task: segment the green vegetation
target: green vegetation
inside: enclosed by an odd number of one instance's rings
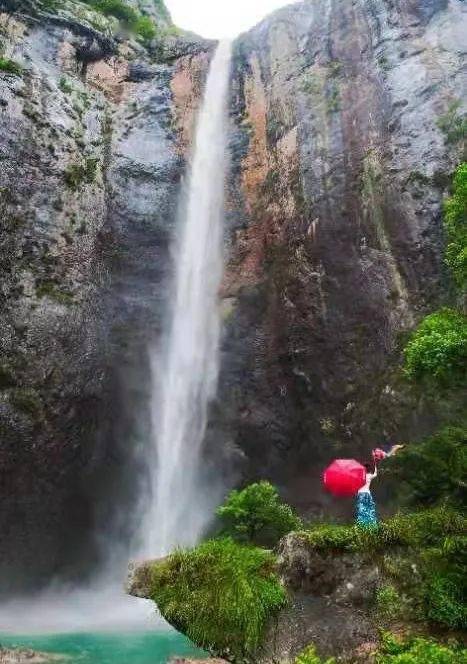
[[[306,648],[295,660],[295,664],[335,664],[335,659],[333,658],[322,660],[318,655],[315,647],[312,645]]]
[[[467,650],[459,647],[443,645],[432,640],[421,638],[415,638],[404,641],[395,638],[394,636],[385,634],[383,641],[383,645],[376,657],[376,664],[467,664]]]
[[[64,178],[68,187],[74,191],[78,189],[82,183],[90,183],[94,182],[97,174],[98,159],[94,158],[86,158],[83,164],[72,164],[67,167],[64,173]]]
[[[467,468],[467,428],[460,426],[447,426],[420,443],[408,446],[401,452],[388,460],[386,467],[388,476],[396,482],[400,491],[404,495],[406,504],[413,506],[426,506],[448,502],[454,505],[461,506],[465,504]]]
[[[460,100],[455,100],[450,104],[446,113],[438,118],[437,123],[438,128],[445,134],[447,144],[454,144],[466,139],[467,131],[467,118],[463,115],[458,114],[461,104]]]
[[[467,612],[463,599],[466,588],[465,571],[465,553],[467,541],[467,519],[453,509],[439,507],[433,509],[407,514],[399,514],[381,523],[378,528],[369,530],[353,526],[327,525],[317,525],[298,534],[309,545],[322,553],[357,552],[372,558],[380,557],[386,580],[377,593],[376,604],[382,617],[394,617],[394,612],[407,615],[414,621],[430,621],[446,628],[464,628],[467,624]]]
[[[158,34],[158,29],[151,17],[141,14],[123,0],[86,0],[84,1],[95,10],[106,16],[115,18],[127,29],[136,35],[142,42],[146,44],[153,40]],[[167,9],[164,14],[167,14]]]
[[[73,301],[73,296],[69,293],[59,289],[58,285],[53,281],[44,281],[39,284],[36,289],[36,294],[38,298],[47,297],[54,300],[59,303],[65,305],[70,305]]]
[[[3,364],[5,365],[0,365],[0,390],[8,389],[16,386],[16,381],[13,370],[10,366]]]
[[[424,319],[410,340],[405,350],[406,362],[406,374],[412,378],[424,378],[445,385],[456,386],[465,381],[467,360],[467,317],[455,310],[445,309],[428,316]]]
[[[241,546],[229,538],[206,541],[194,549],[177,551],[164,560],[154,566],[152,576],[152,599],[156,602],[165,618],[177,628],[184,632],[194,643],[203,648],[241,658],[255,651],[260,643],[267,620],[286,604],[286,594],[275,572],[275,558],[270,552],[257,548]]]
[[[406,373],[410,378],[419,379],[424,379],[444,385],[455,385],[466,380],[467,358],[467,316],[452,309],[443,309],[426,317],[421,323],[410,339],[405,349]]]
[[[22,66],[18,63],[8,58],[0,57],[0,71],[5,73],[17,76],[21,76],[23,72]]]
[[[276,488],[266,481],[249,485],[243,490],[235,490],[231,492],[222,506],[218,508],[217,513],[223,527],[223,533],[239,541],[253,543],[265,546],[274,546],[280,538],[288,533],[301,527],[301,521],[291,507],[281,501]]]
[[[73,91],[73,87],[72,85],[66,77],[62,76],[59,81],[59,87],[61,91],[67,94],[69,94]]]
[[[428,510],[406,514],[398,514],[380,523],[379,527],[375,529],[363,529],[357,526],[351,525],[318,524],[300,532],[310,545],[318,551],[335,551],[383,552],[389,547],[401,546],[415,548],[437,544],[443,537],[459,535],[467,530],[467,520],[454,510],[444,507],[439,507]]]
[[[157,32],[156,27],[153,21],[150,17],[146,16],[141,16],[137,19],[134,30],[137,35],[139,35],[144,42],[150,42],[157,36]]]
[[[15,388],[10,394],[9,398],[11,403],[15,408],[29,416],[36,418],[42,413],[42,404],[37,391],[31,388]]]
[[[467,162],[463,162],[457,169],[454,175],[452,196],[445,201],[444,208],[444,223],[447,239],[447,244],[445,254],[445,258],[448,265],[458,286],[462,289],[467,289]]]

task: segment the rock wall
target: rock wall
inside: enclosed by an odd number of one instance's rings
[[[169,33],[145,48],[136,39],[115,35],[115,21],[90,10],[87,5],[70,3],[44,7],[41,3],[14,3],[0,14],[0,55],[20,65],[20,74],[0,70],[1,267],[0,456],[0,571],[2,592],[18,586],[29,589],[35,581],[47,582],[55,573],[79,575],[89,571],[103,553],[93,538],[94,530],[111,531],[114,547],[127,545],[132,533],[132,519],[117,517],[136,504],[144,460],[144,439],[149,386],[147,347],[157,336],[165,299],[164,279],[169,264],[168,238],[174,219],[186,144],[182,138],[189,130],[212,45]]]
[[[363,454],[371,445],[433,428],[438,416],[400,384],[396,369],[400,360],[399,339],[427,310],[450,297],[442,263],[441,204],[452,170],[461,157],[461,143],[446,134],[460,114],[466,9],[462,0],[312,0],[282,9],[235,42],[232,78],[231,133],[232,160],[226,230],[227,268],[221,295],[225,327],[218,401],[212,407],[205,454],[227,481],[268,476],[281,485],[292,501],[305,510],[320,511],[319,470],[329,456]],[[137,526],[137,501],[144,478],[150,384],[147,350],[157,339],[167,304],[168,246],[196,112],[213,44],[175,32],[161,3],[134,0],[131,6],[160,22],[161,34],[145,45],[84,3],[19,0],[0,0],[0,57],[20,63],[20,73],[0,69],[1,358],[0,363],[0,573],[5,589],[44,582],[56,573],[82,577],[104,554],[92,535],[97,529],[125,549]]]
[[[218,425],[247,458],[246,473],[251,477],[267,475],[284,486],[293,502],[317,511],[323,508],[319,475],[324,462],[334,455],[364,455],[372,446],[410,436],[419,437],[436,425],[433,409],[408,392],[396,370],[400,363],[401,338],[425,313],[450,297],[442,260],[441,204],[453,169],[463,156],[460,137],[447,137],[445,125],[461,115],[466,76],[462,68],[465,49],[466,8],[461,1],[313,0],[282,9],[236,41],[233,78],[233,165],[230,186],[230,256],[223,290],[227,323]]]

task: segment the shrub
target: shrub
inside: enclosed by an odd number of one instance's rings
[[[384,619],[397,619],[402,614],[402,601],[399,591],[391,584],[386,584],[377,589],[376,596],[376,604],[378,612]]]
[[[98,11],[107,16],[112,16],[120,21],[129,27],[133,28],[137,23],[139,16],[135,9],[134,9],[122,0],[91,0],[89,3]]]
[[[457,169],[454,175],[452,196],[447,199],[444,204],[444,223],[447,239],[447,244],[445,254],[445,258],[448,265],[458,286],[463,289],[467,289],[467,162],[463,162]]]
[[[157,33],[156,27],[153,21],[150,17],[146,16],[140,16],[137,21],[134,27],[134,32],[141,38],[143,42],[150,42],[156,37]]]
[[[461,105],[460,100],[455,100],[450,104],[446,113],[439,117],[436,124],[444,134],[448,144],[452,144],[457,143],[465,138],[467,131],[467,119],[458,112]]]
[[[413,334],[405,349],[406,374],[410,377],[416,379],[427,379],[442,385],[453,385],[465,381],[467,365],[467,316],[452,309],[443,309],[426,317],[421,323]]]
[[[383,639],[383,643],[380,651],[376,658],[376,664],[467,664],[467,650],[459,648],[447,646],[425,638],[415,638],[404,642],[390,635],[386,634]]]
[[[296,659],[294,664],[335,664],[335,659],[331,658],[326,660],[322,660],[318,655],[315,647],[312,645],[306,648]]]
[[[87,158],[83,164],[72,164],[67,167],[64,173],[65,182],[70,189],[76,191],[82,183],[91,183],[95,180],[97,169],[98,159],[94,158]]]
[[[13,75],[17,76],[21,76],[23,72],[23,69],[21,65],[10,59],[5,58],[0,56],[0,72],[4,72]]]
[[[158,605],[162,614],[169,622],[182,631],[198,646],[220,654],[229,653],[239,658],[255,651],[259,644],[268,619],[286,604],[286,594],[275,572],[275,557],[265,550],[242,546],[227,538],[206,541],[194,549],[177,551],[161,562],[154,566],[152,578],[152,598]]]
[[[217,514],[223,526],[223,532],[237,540],[269,546],[275,545],[279,539],[293,530],[300,528],[302,522],[290,506],[280,501],[277,489],[268,482],[262,481],[248,486],[242,490],[235,490],[231,492],[222,506],[217,509]]]
[[[67,94],[69,94],[73,91],[73,87],[66,77],[62,76],[59,81],[59,87],[61,91]]]
[[[460,426],[448,426],[418,444],[408,446],[398,454],[387,460],[387,470],[405,496],[408,504],[426,506],[447,501],[456,504],[462,504],[465,500],[465,490],[464,479],[467,475],[467,428]]]

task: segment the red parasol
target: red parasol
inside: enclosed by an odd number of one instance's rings
[[[366,472],[365,467],[355,460],[351,459],[337,459],[327,468],[323,475],[323,482],[326,490],[336,496],[341,497],[346,497],[355,495],[360,488],[366,483]]]

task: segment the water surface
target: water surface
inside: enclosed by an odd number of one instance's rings
[[[171,657],[178,656],[203,656],[202,652],[194,647],[185,637],[173,631],[154,630],[143,632],[74,633],[66,634],[2,635],[0,632],[0,644],[9,647],[20,647],[31,648],[38,651],[66,655],[63,661],[70,664],[166,664]]]

